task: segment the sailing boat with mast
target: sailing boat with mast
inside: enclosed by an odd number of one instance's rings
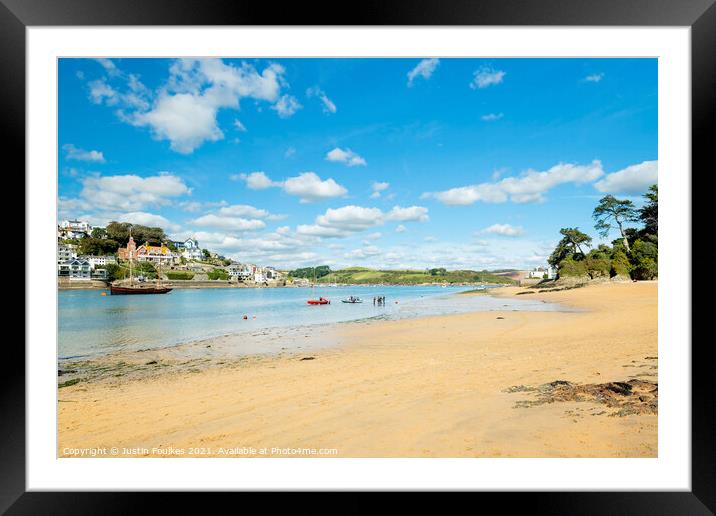
[[[156,284],[155,286],[148,285],[144,285],[134,282],[133,273],[133,260],[134,250],[128,248],[129,268],[129,283],[123,285],[118,282],[113,282],[110,286],[110,295],[117,295],[152,294],[165,294],[171,291],[172,288],[162,286],[161,281],[161,273],[162,255],[159,259],[159,267]],[[131,228],[130,230],[130,241],[131,239]],[[165,246],[162,242],[162,248]]]
[[[313,271],[314,277],[312,285],[311,299],[307,300],[307,304],[312,305],[325,305],[330,304],[330,300],[327,299],[321,296],[317,300],[315,297],[316,272],[316,269],[314,266]]]

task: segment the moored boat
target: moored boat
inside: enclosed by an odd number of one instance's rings
[[[110,293],[113,295],[122,295],[145,294],[165,294],[173,290],[171,289],[173,288],[157,286],[149,286],[131,285],[123,286],[110,284]]]
[[[110,295],[128,295],[165,294],[173,290],[172,288],[161,286],[161,258],[159,262],[159,269],[157,275],[157,280],[155,285],[147,284],[142,281],[135,283],[133,275],[133,252],[129,250],[129,279],[128,283],[124,284],[117,282],[110,284]],[[131,237],[131,227],[130,229],[130,239]]]
[[[355,304],[364,302],[358,297],[351,296],[347,298],[342,300],[343,303]]]

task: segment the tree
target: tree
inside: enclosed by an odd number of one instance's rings
[[[576,228],[561,228],[560,233],[563,237],[558,243],[554,250],[548,259],[548,263],[553,266],[558,266],[564,260],[569,257],[580,258],[584,258],[584,252],[582,247],[591,247],[592,238],[580,231]]]
[[[79,241],[78,248],[78,255],[97,255],[116,254],[117,250],[120,246],[118,242],[112,239],[100,239],[92,237],[85,237]]]
[[[107,238],[115,240],[122,246],[126,246],[131,230],[131,234],[135,242],[142,243],[147,242],[151,245],[160,245],[168,239],[162,228],[156,227],[151,227],[135,224],[116,222],[114,221],[109,223],[105,229]]]
[[[654,184],[649,187],[649,191],[644,196],[648,202],[639,210],[639,218],[644,224],[643,234],[658,235],[658,185]]]
[[[92,229],[91,233],[91,237],[95,239],[102,239],[106,238],[106,230],[100,227],[96,227]]]
[[[619,200],[610,194],[601,199],[593,212],[593,217],[596,222],[595,227],[602,237],[607,237],[612,228],[612,224],[616,224],[622,237],[623,242],[628,252],[630,252],[630,247],[625,230],[624,225],[629,222],[634,222],[638,220],[638,213],[631,200]]]
[[[631,257],[632,265],[632,275],[634,279],[641,280],[650,280],[658,277],[658,249],[655,244],[647,241],[637,240],[634,244]]]
[[[209,249],[204,248],[203,250],[202,248],[202,253],[204,260],[209,260],[211,256],[211,253],[207,250]]]

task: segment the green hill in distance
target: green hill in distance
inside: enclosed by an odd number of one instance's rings
[[[362,284],[412,285],[421,284],[453,284],[470,283],[515,284],[516,282],[510,278],[487,271],[458,270],[450,271],[443,268],[424,270],[379,270],[362,267],[353,267],[333,271],[327,266],[316,267],[317,272],[315,275],[317,283]],[[289,272],[290,277],[304,278],[312,281],[314,277],[313,268],[304,268]]]

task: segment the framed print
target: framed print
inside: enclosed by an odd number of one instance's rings
[[[714,506],[710,406],[702,347],[691,345],[691,170],[704,160],[713,99],[716,9],[709,0],[657,8],[646,2],[559,5],[550,1],[523,5],[422,2],[407,8],[382,3],[361,11],[350,24],[290,8],[275,15],[245,4],[128,7],[114,2],[3,2],[2,21],[5,137],[24,164],[26,196],[26,348],[10,360],[26,369],[4,377],[3,508],[16,513],[97,511],[110,495],[82,495],[80,508],[63,491],[425,491],[531,491],[521,499],[549,510],[710,513]],[[124,513],[135,498],[114,494],[111,507]]]

